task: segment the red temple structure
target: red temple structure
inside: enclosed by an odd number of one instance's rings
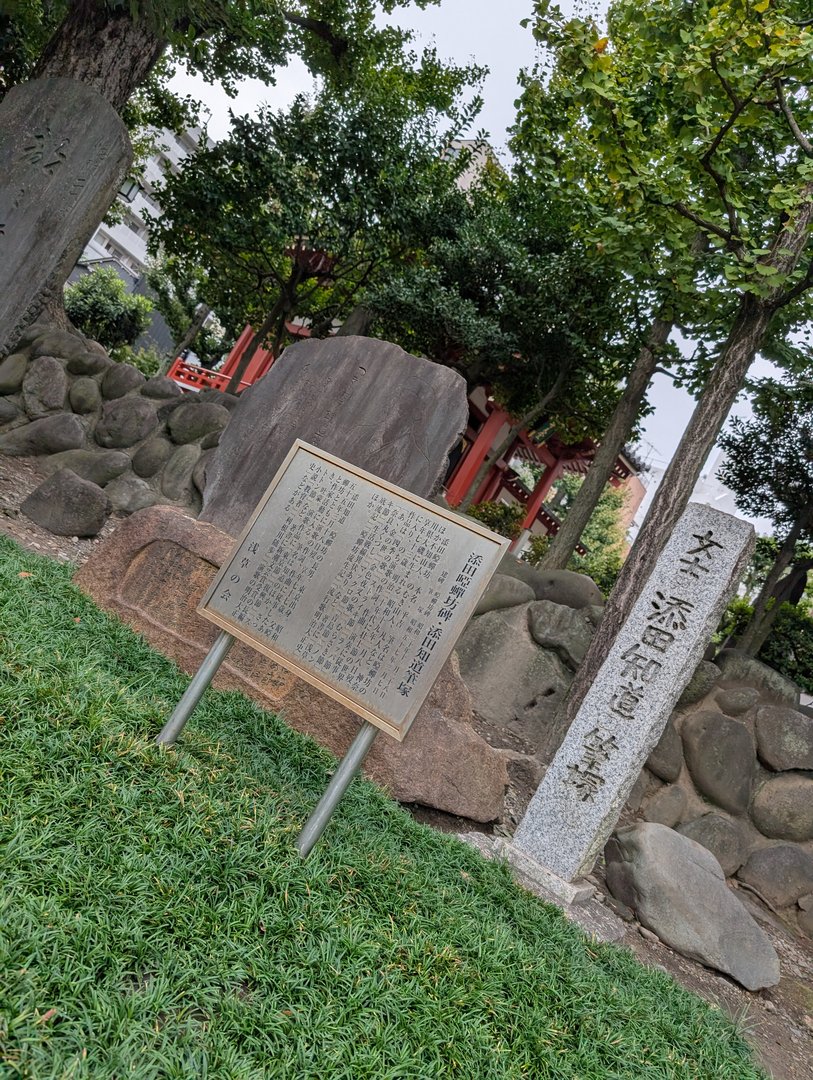
[[[576,444],[565,444],[551,431],[541,440],[532,438],[524,429],[514,439],[503,456],[494,463],[475,494],[474,504],[489,501],[520,504],[526,507],[521,526],[521,537],[531,533],[556,534],[560,521],[546,503],[553,485],[564,472],[585,474],[596,449],[595,442],[588,439]],[[445,493],[448,503],[454,507],[464,499],[488,455],[505,437],[511,425],[511,417],[490,399],[483,388],[478,388],[469,398],[470,410],[469,423],[459,446],[451,456],[451,465],[445,481]],[[178,358],[169,369],[168,375],[189,393],[209,389],[225,390],[253,336],[252,327],[246,326],[219,371],[215,372]],[[629,523],[646,493],[636,474],[641,470],[622,453],[617,459],[610,481],[616,487],[627,486],[631,493],[624,511]],[[271,351],[259,348],[253,356],[239,384],[239,390],[246,389],[268,372],[275,360]],[[544,469],[530,492],[510,464],[517,458]],[[289,322],[286,328],[293,339],[311,336],[306,326]]]

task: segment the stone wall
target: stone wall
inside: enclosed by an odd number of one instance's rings
[[[22,504],[23,513],[58,535],[95,536],[111,511],[131,512],[160,503],[179,506],[196,513],[200,510],[205,466],[238,398],[215,391],[184,395],[175,383],[163,377],[147,378],[133,366],[112,361],[102,347],[75,331],[34,324],[23,334],[14,352],[0,361],[0,454],[42,457],[51,476]]]

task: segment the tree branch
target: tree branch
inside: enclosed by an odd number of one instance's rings
[[[782,84],[779,78],[774,80],[774,85],[776,89],[779,105],[787,121],[791,131],[798,144],[807,156],[813,156],[813,144],[808,140],[799,127],[794,114],[786,98]]]

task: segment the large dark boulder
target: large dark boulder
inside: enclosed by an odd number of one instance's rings
[[[737,877],[753,887],[773,905],[780,908],[794,904],[801,897],[813,891],[813,857],[798,846],[781,844],[755,851],[738,873]]]
[[[745,686],[741,687],[734,687],[720,688],[715,695],[715,702],[721,711],[732,717],[737,717],[746,713],[758,703],[760,695],[756,688]]]
[[[107,402],[104,406],[102,414],[95,431],[95,438],[98,444],[107,448],[122,448],[132,446],[144,439],[157,427],[158,423],[155,409],[148,400],[136,395],[129,395]]]
[[[15,353],[4,358],[0,363],[0,394],[4,395],[15,393],[21,388],[28,363],[27,353]]]
[[[153,399],[168,400],[180,397],[184,394],[179,385],[172,380],[164,376],[155,376],[146,380],[141,389],[142,395]]]
[[[55,473],[26,498],[21,505],[22,512],[37,524],[57,535],[94,536],[100,531],[109,511],[109,501],[105,493],[99,486],[81,478],[67,468]]]
[[[801,842],[813,839],[813,774],[785,773],[768,780],[759,787],[755,795],[751,809],[751,816],[756,827],[766,836],[773,838]]]
[[[778,957],[769,939],[726,885],[724,873],[714,856],[701,845],[663,825],[652,823],[639,823],[619,830],[606,847],[607,883],[614,896],[635,911],[639,921],[665,943],[683,955],[729,975],[751,991],[777,985],[780,976]]]
[[[198,446],[194,444],[188,444],[177,448],[167,462],[161,474],[161,491],[168,498],[174,501],[188,501],[192,496],[192,474],[201,452]]]
[[[698,843],[711,852],[720,864],[727,877],[733,875],[745,861],[748,853],[748,843],[743,828],[736,820],[714,813],[709,813],[679,826],[678,831]]]
[[[83,479],[102,487],[127,470],[130,464],[128,455],[119,451],[93,451],[78,449],[65,451],[51,456],[45,459],[44,466],[49,473],[67,469]]]
[[[528,608],[528,619],[531,636],[541,648],[554,652],[571,671],[575,671],[583,660],[596,628],[586,610],[560,604],[547,600],[541,600],[530,604]]]
[[[694,671],[689,682],[683,691],[677,703],[677,708],[684,708],[699,701],[709,693],[720,677],[720,669],[713,663],[703,659]]]
[[[63,363],[54,357],[40,356],[29,364],[22,383],[22,401],[27,415],[32,419],[39,419],[64,409],[68,391],[68,380]]]
[[[752,782],[756,767],[755,747],[751,734],[743,724],[718,712],[701,711],[684,719],[681,732],[686,762],[696,787],[708,799],[734,814],[744,813],[748,809]]]
[[[172,443],[166,438],[160,435],[156,435],[142,444],[133,456],[132,461],[132,467],[137,476],[147,478],[157,474],[170,458],[175,449]]]
[[[107,401],[119,398],[132,391],[143,387],[146,381],[144,374],[134,366],[126,363],[114,363],[105,373],[101,383],[101,394]]]
[[[541,571],[507,552],[503,557],[498,568],[499,573],[515,577],[529,585],[533,589],[536,600],[548,600],[556,604],[578,609],[604,604],[604,597],[593,581],[586,575],[567,570]]]
[[[85,431],[79,419],[71,413],[57,413],[7,432],[0,437],[0,453],[12,456],[22,456],[50,454],[81,447],[85,441]]]
[[[511,607],[531,602],[535,599],[535,595],[531,587],[517,578],[499,573],[495,573],[477,605],[474,612],[475,617],[488,611]]]
[[[230,421],[231,413],[224,406],[208,401],[202,403],[186,404],[172,411],[167,420],[167,427],[172,440],[179,445],[193,442],[215,431],[222,431]]]
[[[159,495],[143,480],[129,472],[121,475],[110,482],[105,489],[109,497],[113,509],[130,514],[154,505],[159,501]]]
[[[721,669],[723,680],[727,683],[742,684],[756,688],[778,703],[783,703],[794,707],[798,705],[800,694],[799,688],[783,675],[745,653],[734,649],[725,649],[718,654],[715,661]]]
[[[682,741],[675,728],[672,715],[670,716],[659,740],[646,762],[647,768],[662,780],[669,782],[675,781],[679,777],[683,764],[683,756]]]
[[[97,412],[102,407],[102,398],[97,380],[87,376],[78,377],[72,384],[69,393],[69,402],[72,410],[76,413],[85,415]]]
[[[764,706],[757,711],[755,724],[759,757],[770,768],[776,771],[795,770],[813,770],[813,718],[793,709],[783,706]]]

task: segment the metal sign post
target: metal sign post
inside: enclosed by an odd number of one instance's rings
[[[195,675],[156,739],[156,744],[170,746],[176,742],[191,714],[197,706],[203,694],[211,683],[218,669],[234,643],[235,638],[225,631],[221,631]]]

